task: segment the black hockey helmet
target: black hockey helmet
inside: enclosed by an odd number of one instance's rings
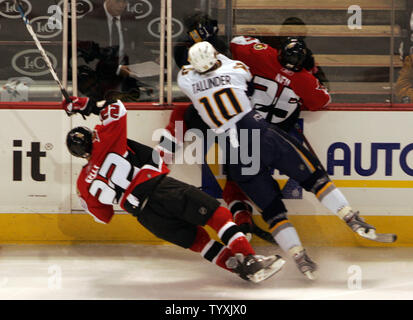
[[[188,34],[193,41],[196,42],[204,41],[208,41],[212,38],[218,34],[219,29],[217,20],[210,18],[207,14],[201,13],[197,13],[184,19],[184,24],[187,30],[188,30]]]
[[[87,158],[91,155],[93,140],[93,134],[92,130],[86,127],[80,126],[74,128],[68,132],[66,139],[66,144],[69,151],[72,155],[78,157],[83,158]]]
[[[290,70],[297,72],[302,70],[303,66],[303,62],[305,61],[307,54],[307,49],[305,44],[303,40],[299,38],[293,37],[288,37],[283,43],[279,52],[279,60],[282,66]]]

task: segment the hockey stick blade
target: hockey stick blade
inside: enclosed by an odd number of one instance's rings
[[[396,234],[388,233],[377,233],[372,229],[370,229],[367,233],[362,230],[360,230],[361,228],[355,232],[357,233],[357,234],[366,239],[378,242],[385,243],[393,243],[397,240],[397,236]]]
[[[381,234],[376,234],[376,238],[375,241],[386,243],[392,243],[396,241],[397,239],[397,235],[395,234],[387,233],[383,233]]]

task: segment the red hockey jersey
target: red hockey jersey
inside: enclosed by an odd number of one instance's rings
[[[100,113],[101,125],[96,125],[91,157],[88,163],[82,169],[77,181],[78,193],[83,209],[94,217],[97,222],[109,223],[114,213],[113,204],[119,204],[122,208],[126,199],[134,205],[139,206],[139,200],[131,194],[132,190],[141,184],[160,175],[168,174],[169,170],[158,153],[149,147],[127,139],[127,113],[124,105],[119,101],[102,109]]]
[[[253,81],[255,89],[251,98],[254,106],[269,122],[278,123],[285,121],[291,116],[298,113],[301,105],[312,111],[319,110],[331,102],[330,96],[326,89],[320,84],[318,80],[311,72],[304,69],[299,72],[293,72],[283,67],[278,60],[278,51],[266,44],[262,43],[257,39],[243,36],[239,36],[234,38],[231,42],[230,47],[234,59],[244,62],[249,68],[254,77]]]

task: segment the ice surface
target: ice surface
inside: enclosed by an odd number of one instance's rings
[[[280,299],[297,300],[333,299],[337,300],[356,299],[413,299],[413,252],[411,248],[383,248],[317,247],[307,248],[310,255],[319,265],[319,279],[312,282],[303,277],[297,270],[293,261],[287,257],[287,263],[279,274],[259,284],[248,283],[227,271],[223,270],[201,258],[199,254],[171,245],[104,244],[80,244],[78,245],[4,245],[0,247],[0,299],[77,299],[93,299],[207,300],[235,299],[250,300],[276,300]],[[265,246],[257,246],[257,252],[263,254],[281,253],[277,247]]]

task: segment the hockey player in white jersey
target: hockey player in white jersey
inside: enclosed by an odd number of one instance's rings
[[[200,42],[192,46],[189,51],[189,60],[191,64],[183,67],[178,76],[178,84],[181,89],[191,100],[200,117],[216,134],[230,133],[226,149],[230,154],[235,148],[239,154],[246,149],[250,152],[254,150],[251,136],[254,129],[259,130],[259,152],[252,155],[254,160],[258,159],[260,166],[258,172],[251,174],[244,174],[245,164],[227,161],[225,167],[228,178],[236,182],[244,192],[258,207],[264,220],[268,223],[270,231],[278,229],[274,238],[282,250],[294,257],[300,271],[310,278],[314,278],[315,265],[308,256],[293,225],[287,220],[283,220],[281,227],[274,215],[278,201],[274,201],[279,192],[274,186],[274,181],[272,177],[272,170],[277,169],[296,181],[307,191],[314,193],[320,202],[333,213],[339,216],[354,232],[367,239],[385,242],[393,242],[397,238],[392,234],[376,234],[374,226],[368,224],[360,217],[358,212],[353,210],[345,197],[321,168],[312,165],[316,161],[313,155],[297,141],[278,128],[270,126],[262,116],[252,109],[250,101],[246,93],[248,89],[247,83],[252,77],[248,69],[242,62],[231,60],[215,51],[212,45],[206,42]],[[247,131],[248,141],[238,140],[239,148],[233,139],[241,136],[241,131]],[[230,156],[225,159],[230,160]]]
[[[178,84],[180,88],[193,102],[196,109],[206,124],[217,133],[225,132],[244,116],[252,110],[248,96],[244,93],[247,89],[246,85],[251,79],[251,75],[245,65],[239,61],[234,61],[221,54],[215,53],[214,47],[207,42],[203,42],[208,45],[201,47],[199,55],[192,56],[191,65],[183,66],[178,76]]]

